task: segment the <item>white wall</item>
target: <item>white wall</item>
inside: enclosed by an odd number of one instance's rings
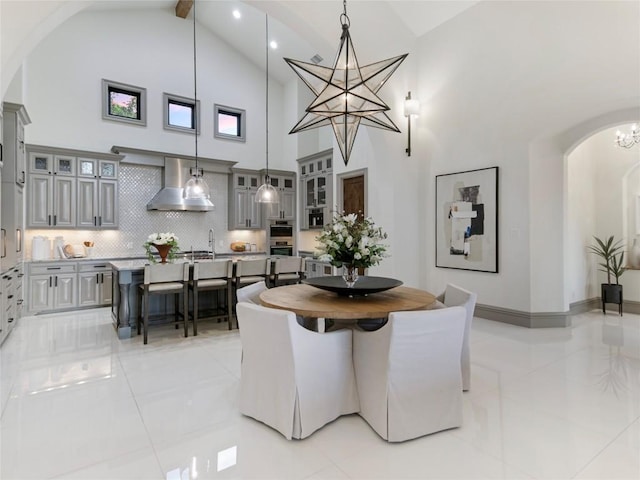
[[[637,22],[640,6],[637,2],[482,2],[421,38],[419,44],[419,97],[427,114],[419,119],[416,136],[428,140],[427,158],[430,163],[429,190],[433,192],[433,175],[493,166],[500,166],[500,274],[433,269],[433,235],[427,236],[429,288],[439,291],[449,281],[479,292],[479,303],[533,312],[566,311],[564,295],[564,175],[563,150],[551,137],[587,119],[612,111],[640,105],[637,80],[640,76],[640,30]],[[434,224],[433,207],[427,210],[427,227]]]
[[[593,237],[596,233],[598,199],[596,194],[598,185],[597,172],[598,158],[593,148],[593,140],[590,139],[580,145],[568,156],[566,177],[568,181],[567,190],[567,230],[565,254],[565,271],[570,273],[567,277],[566,300],[568,304],[600,296],[595,287],[595,267],[593,255],[587,250],[587,246],[593,244]]]
[[[190,154],[194,151],[193,136],[164,130],[162,126],[162,93],[166,92],[188,97],[193,96],[193,66],[192,23],[177,17],[170,11],[130,11],[125,14],[110,11],[81,13],[71,18],[48,36],[27,58],[28,72],[25,103],[33,121],[27,133],[27,141],[31,143],[107,152],[113,144],[145,149]],[[203,28],[198,28],[198,96],[202,108],[199,152],[201,156],[240,162],[237,166],[263,168],[265,161],[265,73],[239,55],[226,44]],[[103,120],[101,114],[101,82],[102,78],[147,88],[147,127],[141,127]],[[246,143],[214,139],[213,134],[213,103],[246,109],[247,121]],[[289,165],[283,156],[282,85],[270,81],[269,101],[270,167],[283,169]]]

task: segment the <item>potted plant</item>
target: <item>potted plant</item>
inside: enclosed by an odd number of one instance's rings
[[[614,236],[602,240],[594,236],[596,244],[589,246],[590,251],[602,259],[604,261],[598,265],[603,268],[599,269],[607,274],[607,283],[601,284],[601,295],[604,313],[606,303],[614,303],[619,305],[619,312],[622,316],[623,290],[622,285],[619,284],[619,279],[626,269],[624,266],[624,254],[622,242],[614,240]],[[612,284],[612,276],[616,281]]]

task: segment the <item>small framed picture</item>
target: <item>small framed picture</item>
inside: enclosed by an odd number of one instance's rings
[[[498,167],[487,168],[441,175],[436,175],[436,267],[472,270],[493,273],[498,273]]]
[[[144,126],[146,126],[146,89],[144,88],[103,79],[102,82],[102,119]]]

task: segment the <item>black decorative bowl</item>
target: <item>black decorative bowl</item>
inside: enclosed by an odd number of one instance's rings
[[[360,276],[354,286],[350,288],[346,286],[346,284],[342,276],[326,276],[322,277],[311,278],[302,280],[303,283],[344,296],[362,296],[385,291],[403,284],[400,280],[390,278],[369,276]]]

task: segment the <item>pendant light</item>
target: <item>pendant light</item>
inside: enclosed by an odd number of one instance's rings
[[[196,39],[196,2],[194,0],[193,5],[193,62],[194,84],[194,97],[193,120],[195,147],[195,168],[190,168],[190,177],[183,190],[183,197],[186,199],[210,199],[210,191],[208,186],[203,177],[203,169],[198,167],[198,133],[197,96],[197,72]]]
[[[343,0],[343,12],[340,17],[342,32],[340,44],[333,68],[286,58],[284,59],[316,97],[306,109],[306,114],[289,133],[295,133],[331,124],[345,164],[347,166],[359,126],[364,125],[399,132],[398,128],[386,113],[390,109],[377,93],[407,56],[406,54],[360,67],[349,32],[350,22],[347,12],[346,0]]]
[[[266,106],[265,110],[266,138],[266,169],[265,182],[258,189],[255,196],[255,201],[259,203],[275,204],[279,202],[278,194],[276,190],[270,183],[269,170],[269,120],[268,115],[269,93],[269,38],[268,15],[265,15],[266,33],[265,46],[266,44]]]

